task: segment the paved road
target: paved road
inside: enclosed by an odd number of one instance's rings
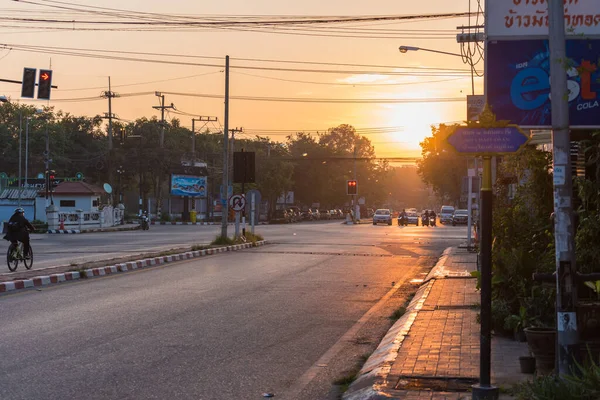
[[[98,399],[260,399],[263,393],[274,393],[277,399],[317,400],[334,398],[336,389],[332,382],[347,375],[360,358],[374,349],[391,324],[388,317],[404,300],[411,287],[405,285],[409,280],[421,277],[445,247],[463,242],[466,228],[439,227],[435,228],[361,225],[348,226],[332,223],[264,227],[263,234],[276,244],[240,252],[226,253],[118,275],[0,296],[3,322],[0,327],[0,399],[58,399],[75,398]],[[192,233],[195,227],[164,227],[163,234],[183,228]],[[65,240],[74,240],[85,235],[74,235]]]

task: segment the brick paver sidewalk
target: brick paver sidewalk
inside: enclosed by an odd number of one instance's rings
[[[374,392],[385,393],[386,398],[397,399],[470,399],[470,387],[479,381],[479,357],[480,325],[477,321],[480,294],[476,289],[476,280],[469,272],[477,270],[477,255],[461,249],[454,248],[443,256],[428,277],[430,290],[424,292],[425,301],[404,324],[404,329],[395,341],[402,342],[387,357],[394,360],[390,365],[371,369],[367,374],[378,372],[383,381],[372,386],[377,389],[363,395],[358,392],[353,396],[350,389],[348,399],[375,399]],[[492,338],[492,381],[497,387],[508,386],[530,377],[520,374],[518,356],[527,355],[527,345],[507,339]]]

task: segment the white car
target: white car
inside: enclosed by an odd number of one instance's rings
[[[453,219],[453,215],[455,210],[454,207],[450,206],[443,205],[441,208],[439,215],[440,222],[443,224],[450,223],[452,223]]]
[[[373,217],[373,225],[377,225],[379,223],[387,223],[388,225],[392,225],[392,215],[390,209],[377,209],[374,214]]]

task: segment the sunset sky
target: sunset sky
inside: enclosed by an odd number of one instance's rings
[[[418,143],[430,132],[430,124],[466,120],[466,95],[471,93],[470,67],[458,57],[416,50],[402,55],[397,49],[401,45],[459,53],[460,45],[456,43],[457,26],[470,24],[467,17],[408,21],[387,21],[269,27],[218,28],[164,28],[141,31],[137,24],[133,31],[124,25],[104,24],[101,30],[82,30],[81,21],[122,21],[123,10],[156,14],[152,18],[163,21],[174,14],[223,20],[260,15],[266,20],[278,16],[385,16],[422,15],[467,12],[470,0],[417,2],[382,0],[368,2],[332,0],[277,1],[273,0],[175,1],[167,2],[149,1],[77,0],[73,2],[38,0],[16,2],[3,0],[0,8],[2,16],[0,60],[1,78],[21,80],[23,67],[46,68],[51,65],[54,73],[51,105],[76,115],[93,116],[107,112],[107,100],[98,97],[107,88],[110,75],[113,91],[123,96],[113,101],[113,111],[119,118],[127,120],[158,115],[156,91],[165,92],[167,104],[173,103],[178,111],[189,115],[169,113],[169,118],[180,118],[184,126],[191,127],[191,115],[216,116],[223,123],[223,98],[190,97],[181,94],[223,95],[225,77],[223,69],[225,55],[231,56],[230,95],[274,98],[279,101],[230,100],[230,127],[244,127],[246,137],[257,134],[281,141],[293,131],[320,131],[344,123],[351,124],[371,139],[379,157],[411,157],[420,155]],[[49,104],[36,100],[19,100],[20,85],[0,82],[0,95],[32,104]],[[105,56],[209,64],[214,66],[179,65],[108,59]],[[365,99],[426,99],[418,103],[382,102],[359,103]],[[16,20],[21,18],[77,21],[69,25],[44,22],[35,23]],[[36,51],[23,51],[24,46],[60,47],[47,54]],[[80,57],[94,50],[105,50],[100,58]],[[348,103],[315,102],[316,99],[346,99]],[[283,98],[311,99],[309,103],[283,102]],[[482,93],[482,79],[475,78],[475,94]],[[269,62],[265,60],[299,61],[303,64]],[[308,69],[312,72],[271,70],[274,69]],[[264,69],[236,69],[235,66],[252,66]],[[157,53],[162,55],[131,54],[126,52]],[[73,8],[86,9],[89,13],[73,12]],[[220,124],[209,124],[210,129],[217,130]],[[339,73],[326,73],[321,70],[339,70]],[[435,102],[442,98],[456,101]],[[472,0],[471,7],[475,11],[476,1]]]

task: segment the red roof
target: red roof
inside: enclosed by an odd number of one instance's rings
[[[73,182],[62,182],[55,187],[53,191],[54,194],[77,195],[98,195],[106,193],[102,188],[94,185],[79,181]]]

